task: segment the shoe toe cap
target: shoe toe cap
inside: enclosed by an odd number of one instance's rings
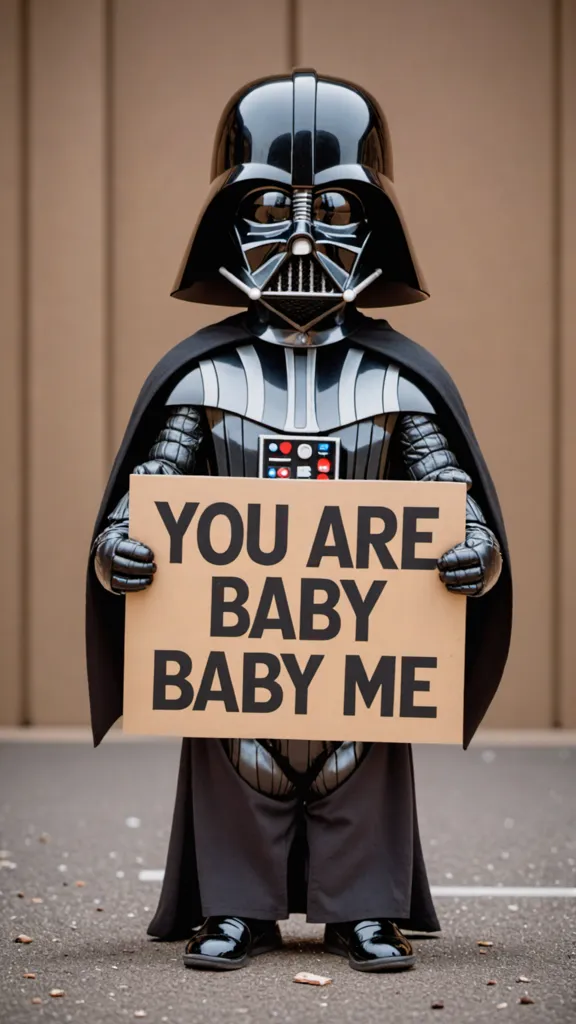
[[[411,955],[411,950],[408,945],[392,944],[383,940],[374,940],[362,944],[361,953],[366,960],[389,958],[398,958]],[[359,950],[356,946],[355,955],[358,955]]]
[[[214,959],[225,959],[230,960],[241,954],[238,948],[238,943],[231,938],[223,936],[198,936],[190,941],[186,947],[186,954],[204,956]]]

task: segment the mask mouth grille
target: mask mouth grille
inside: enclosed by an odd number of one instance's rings
[[[268,296],[291,295],[297,295],[302,298],[308,296],[316,298],[326,296],[341,297],[341,293],[337,290],[334,282],[330,279],[316,259],[306,256],[290,256],[282,265],[279,270],[268,283],[264,293]]]
[[[262,297],[266,304],[293,325],[301,329],[327,315],[342,303],[342,293],[313,256],[290,256],[282,265],[263,290]]]

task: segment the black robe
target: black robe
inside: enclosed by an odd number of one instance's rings
[[[507,660],[512,622],[512,588],[507,540],[497,494],[460,395],[449,374],[430,352],[392,329],[386,321],[365,321],[351,337],[355,344],[401,366],[429,398],[436,411],[436,417],[460,463],[474,481],[474,495],[502,548],[503,568],[499,581],[487,595],[467,601],[464,743],[467,747],[494,697]],[[226,347],[249,341],[252,336],[245,325],[245,314],[239,314],[197,332],[168,352],[150,373],[138,397],[108,483],[96,521],[93,538],[106,527],[107,517],[129,488],[129,476],[135,466],[145,460],[165,418],[165,401],[175,385],[197,360]],[[124,599],[105,590],[98,582],[90,556],[87,581],[86,636],[91,715],[94,742],[97,746],[122,712],[124,621]],[[199,917],[198,884],[194,869],[194,840],[192,816],[189,802],[191,798],[189,741],[184,741],[165,887],[173,911],[163,914],[164,924],[151,933],[164,936],[188,929],[190,920]]]

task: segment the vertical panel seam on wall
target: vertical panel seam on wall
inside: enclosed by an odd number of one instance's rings
[[[115,236],[114,227],[114,67],[114,0],[105,0],[103,11],[103,151],[103,193],[104,223],[103,258],[104,262],[103,283],[105,309],[103,315],[103,422],[104,480],[107,475],[113,456],[113,416],[114,393],[112,376],[114,364],[114,286],[115,266],[114,243]]]
[[[19,46],[20,50],[20,124],[19,133],[21,186],[19,199],[20,233],[20,363],[19,367],[20,381],[20,448],[22,462],[19,487],[20,543],[20,725],[31,725],[30,668],[30,643],[31,639],[30,622],[30,500],[31,444],[29,420],[30,416],[30,320],[29,309],[30,287],[30,187],[31,183],[30,160],[30,115],[31,63],[30,0],[20,0]]]
[[[562,40],[563,0],[552,0],[552,188],[551,317],[552,345],[551,389],[552,393],[551,453],[552,533],[551,545],[552,557],[551,607],[551,663],[552,725],[556,728],[562,727],[561,688],[563,631],[562,620],[562,508],[563,498],[562,465],[563,461],[562,356],[562,213],[563,199],[562,176],[563,141],[563,91],[562,87],[563,67]]]
[[[287,55],[288,69],[291,70],[299,65],[299,0],[286,0],[287,6]]]

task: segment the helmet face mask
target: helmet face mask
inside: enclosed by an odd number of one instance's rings
[[[314,71],[299,71],[251,83],[232,98],[224,112],[216,136],[212,168],[213,188],[186,252],[173,294],[184,300],[238,306],[250,298],[263,318],[300,332],[342,321],[346,311],[362,292],[361,305],[365,308],[416,302],[429,297],[394,193],[390,137],[384,116],[373,98],[351,83],[315,75]]]
[[[343,190],[302,190],[272,189],[267,186],[250,192],[241,200],[235,223],[235,228],[244,269],[261,292],[261,303],[272,313],[297,330],[304,331],[337,313],[344,305],[343,294],[353,275],[356,264],[369,234],[361,201],[354,193]]]

